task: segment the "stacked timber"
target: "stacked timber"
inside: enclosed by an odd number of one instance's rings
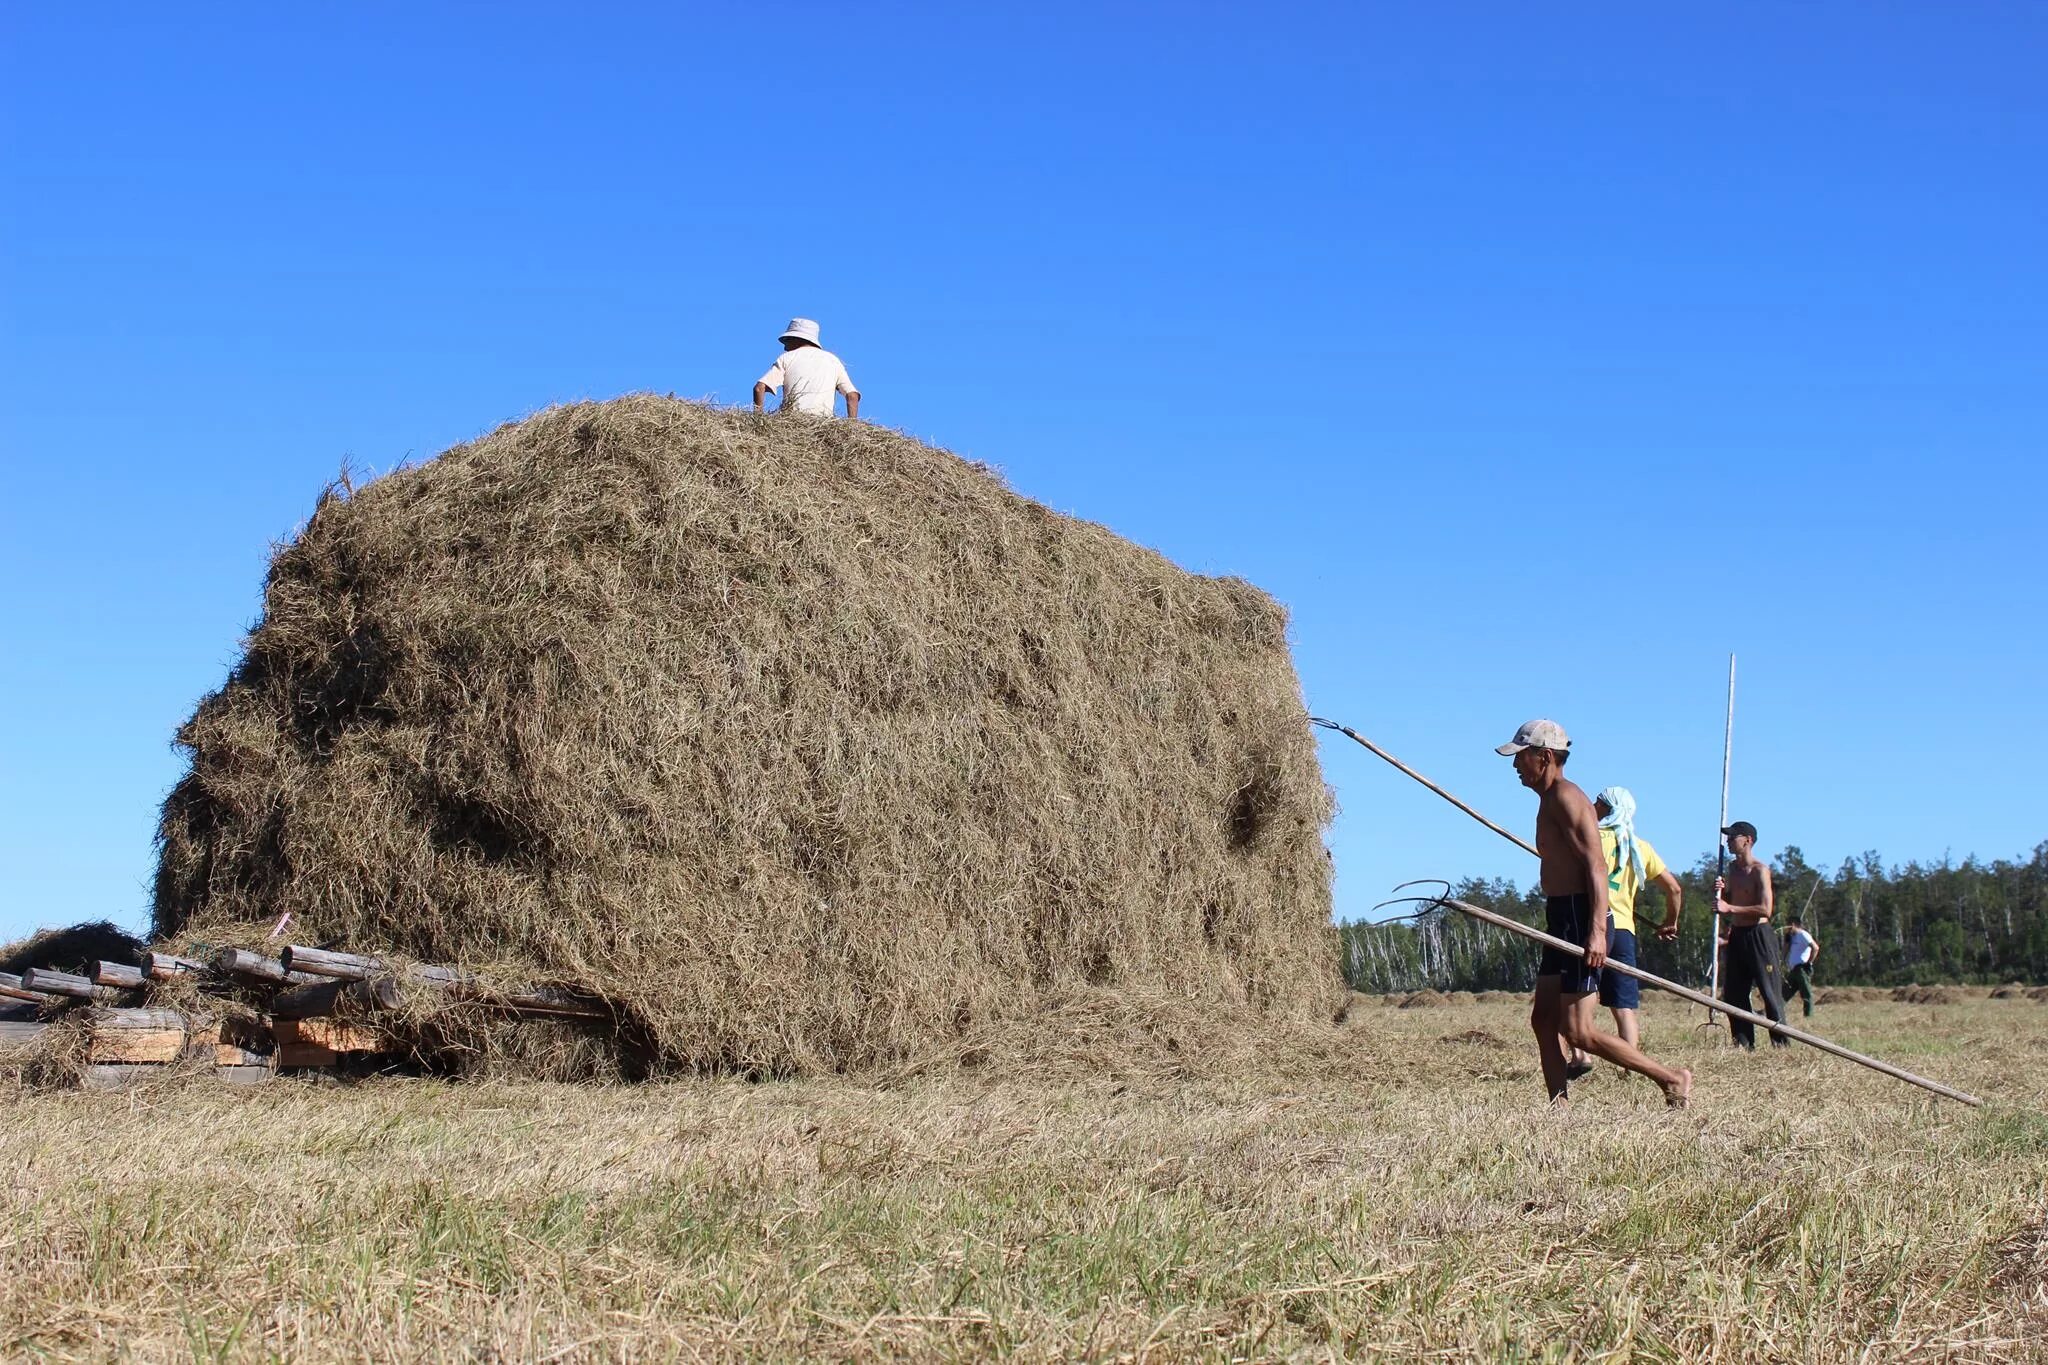
[[[570,1020],[601,1029],[615,1026],[618,1014],[599,993],[552,986],[496,987],[458,969],[428,964],[404,964],[307,945],[289,945],[275,957],[247,949],[225,947],[208,960],[147,951],[134,963],[99,961],[84,973],[33,966],[18,976],[0,972],[0,1055],[58,1036],[81,1040],[81,1083],[89,1088],[120,1088],[167,1074],[209,1072],[225,1082],[251,1085],[281,1073],[388,1069],[418,1058],[417,1040],[405,1009],[408,992],[423,993],[430,1005],[463,1004],[501,1017]]]

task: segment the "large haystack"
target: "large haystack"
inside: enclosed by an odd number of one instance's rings
[[[791,1071],[911,1058],[981,1024],[1090,983],[1323,1020],[1339,996],[1322,828],[1330,812],[1276,603],[1241,581],[1198,577],[1111,533],[1016,496],[986,469],[869,425],[759,417],[642,396],[554,409],[351,492],[333,490],[271,567],[264,614],[237,669],[179,733],[193,767],[164,804],[156,932],[189,939],[293,911],[295,940],[591,982],[629,1003],[659,1064]]]

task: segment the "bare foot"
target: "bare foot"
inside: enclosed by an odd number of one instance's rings
[[[1693,1072],[1688,1068],[1681,1068],[1678,1073],[1679,1079],[1675,1085],[1666,1085],[1664,1089],[1668,1106],[1675,1109],[1688,1109],[1693,1082]]]

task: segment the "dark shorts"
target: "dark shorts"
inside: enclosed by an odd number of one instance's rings
[[[1612,1009],[1636,1010],[1640,1008],[1640,986],[1636,979],[1603,967],[1600,973],[1599,1005]],[[1607,952],[1610,960],[1633,966],[1637,965],[1637,944],[1635,935],[1632,931],[1609,927]]]
[[[1546,929],[1553,936],[1584,947],[1591,932],[1590,899],[1585,893],[1549,897],[1546,904]],[[1561,991],[1566,994],[1589,994],[1599,990],[1600,973],[1588,969],[1582,958],[1554,948],[1545,947],[1539,965],[1538,976],[1559,976]]]

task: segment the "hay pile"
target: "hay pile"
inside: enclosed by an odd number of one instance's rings
[[[358,489],[333,488],[271,566],[263,614],[231,676],[178,733],[192,766],[163,806],[154,929],[165,941],[228,943],[289,909],[295,940],[599,987],[626,1006],[656,1070],[717,1067],[781,1073],[903,1062],[1078,986],[1161,992],[1217,1009],[1327,1021],[1340,996],[1322,829],[1331,814],[1276,603],[1242,581],[1192,576],[1152,552],[1011,493],[989,470],[869,425],[756,417],[650,396],[553,409]]]

